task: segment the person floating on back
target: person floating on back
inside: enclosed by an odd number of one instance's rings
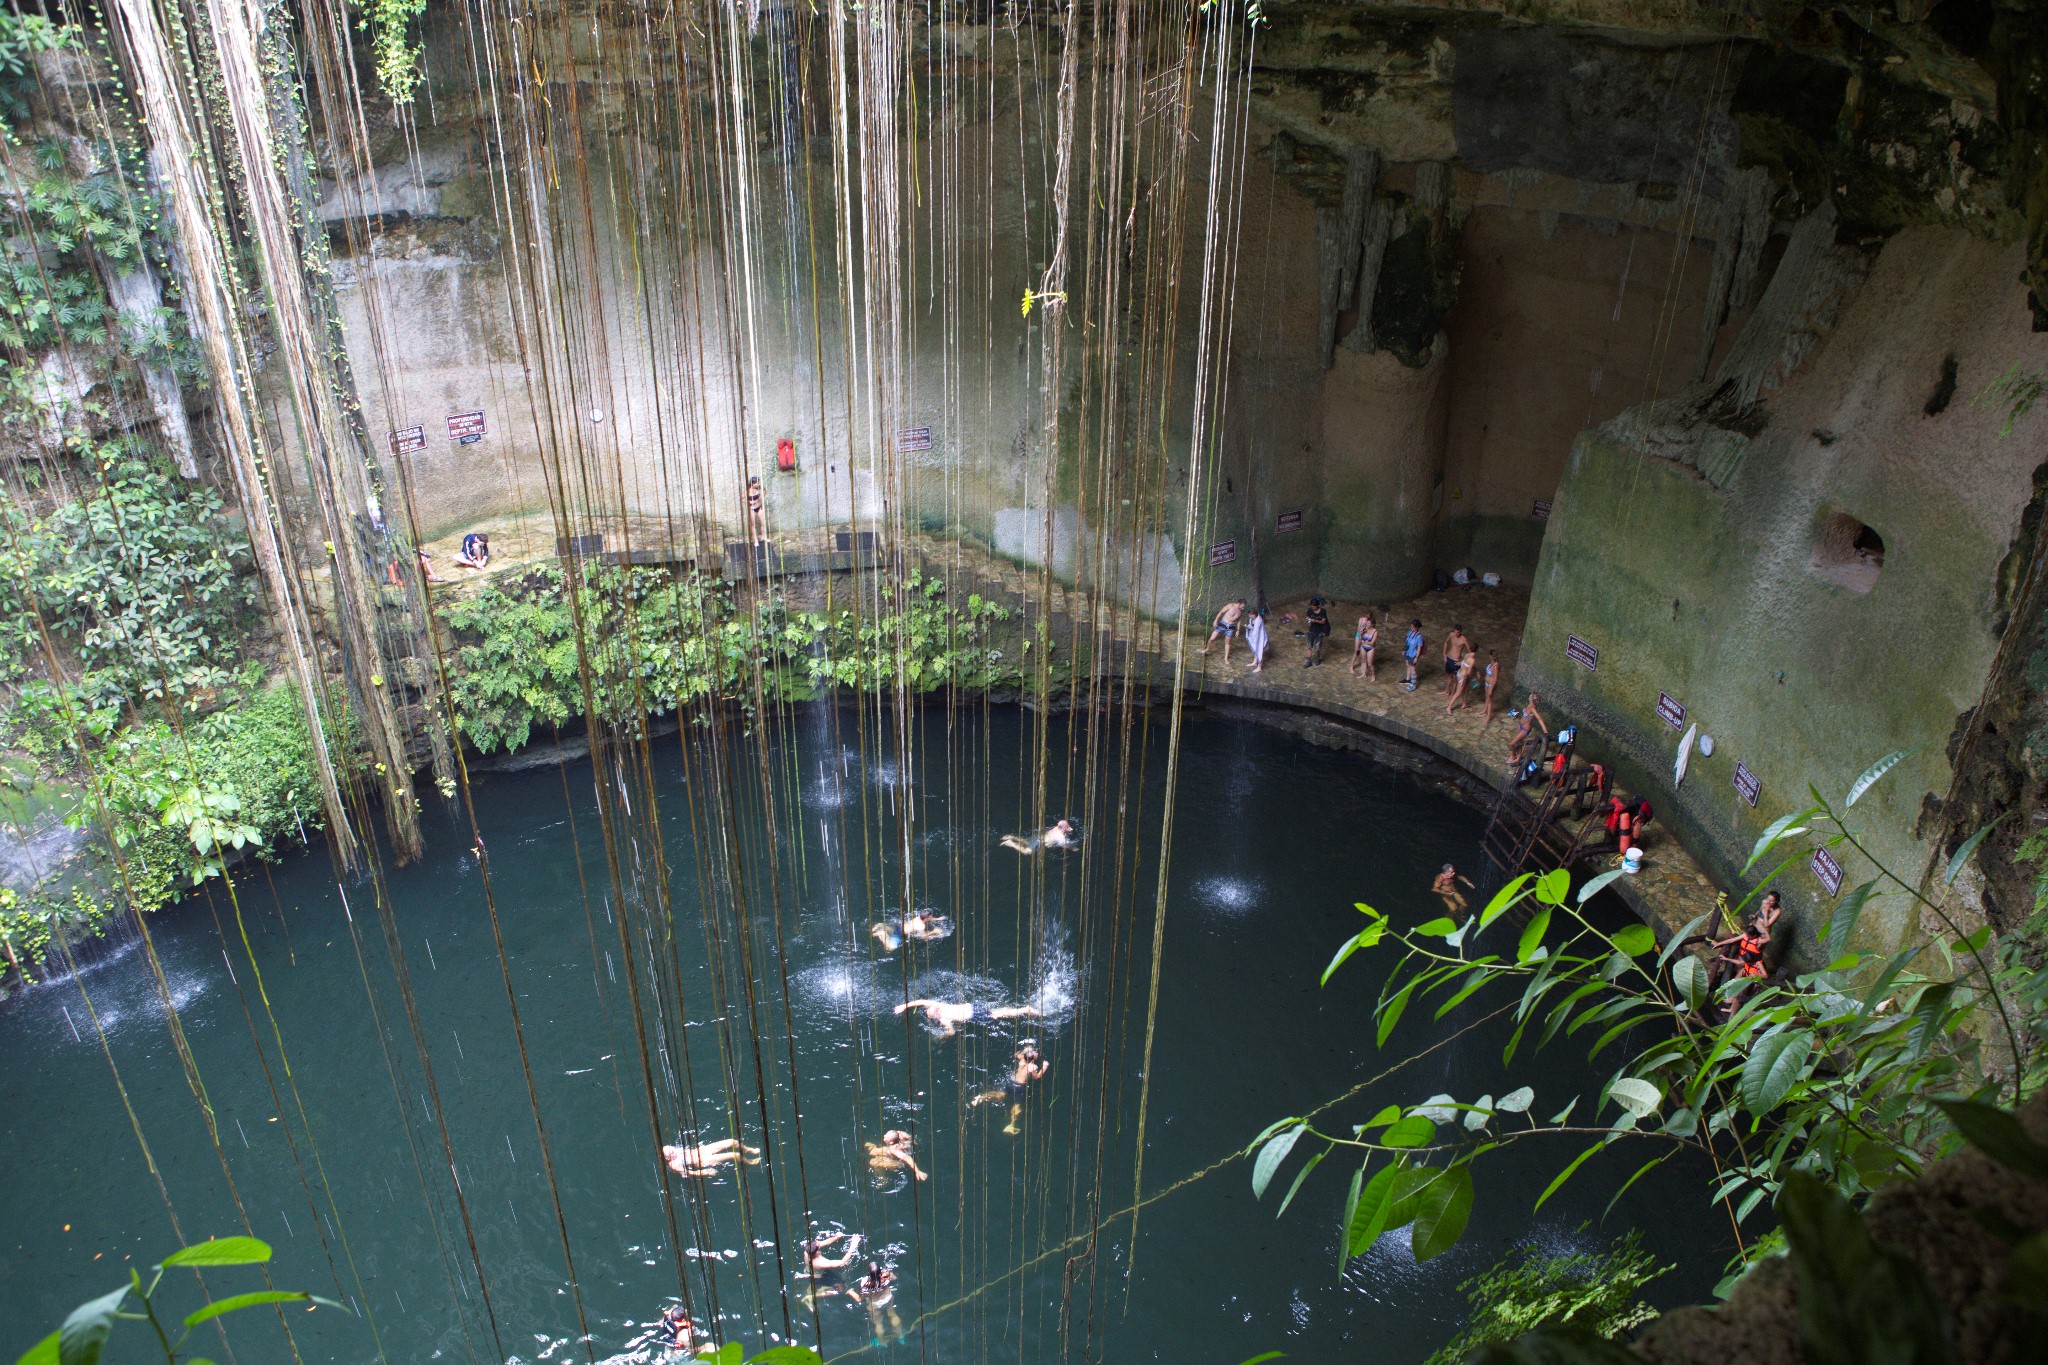
[[[1042,848],[1066,848],[1077,842],[1075,828],[1069,820],[1062,818],[1038,835],[1029,837],[1011,834],[1002,836],[1000,842],[1002,846],[1029,856]]]
[[[1239,598],[1226,603],[1217,613],[1212,623],[1212,633],[1200,652],[1205,656],[1209,654],[1210,648],[1219,637],[1224,640],[1224,663],[1229,663],[1232,642],[1236,636],[1247,606],[1246,599]]]
[[[691,1145],[665,1145],[661,1150],[670,1169],[680,1175],[692,1177],[709,1177],[722,1165],[730,1163],[761,1164],[760,1149],[748,1146],[735,1137],[707,1143]]]
[[[929,1022],[937,1027],[939,1038],[954,1036],[964,1023],[985,1023],[1022,1017],[1039,1017],[1040,1011],[1030,1006],[992,1006],[979,1002],[953,1002],[920,998],[895,1005],[894,1013],[900,1015],[912,1009],[921,1010]]]
[[[1001,1087],[978,1094],[970,1101],[973,1107],[1005,1100],[1009,1107],[1008,1122],[1003,1130],[1006,1134],[1017,1135],[1026,1088],[1029,1083],[1043,1077],[1049,1069],[1049,1064],[1034,1046],[1027,1044],[1015,1051],[1013,1070]]]

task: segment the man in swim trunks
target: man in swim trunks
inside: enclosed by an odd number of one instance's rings
[[[1460,685],[1457,675],[1466,654],[1471,648],[1469,640],[1465,635],[1460,624],[1454,624],[1443,642],[1445,673],[1450,680],[1446,693],[1447,698],[1454,696]]]
[[[843,1270],[852,1263],[858,1253],[861,1237],[840,1231],[816,1233],[802,1244],[810,1283],[801,1294],[806,1307],[815,1308],[819,1300],[843,1295],[858,1302],[859,1296],[855,1290],[844,1283]],[[835,1243],[844,1241],[844,1253],[836,1259],[825,1256],[825,1249]]]
[[[1049,1069],[1049,1064],[1034,1046],[1027,1044],[1015,1052],[1013,1070],[1002,1086],[976,1095],[971,1102],[972,1107],[1004,1100],[1009,1104],[1008,1122],[1003,1130],[1007,1134],[1016,1135],[1026,1088],[1030,1082],[1042,1078]]]
[[[748,1165],[761,1165],[760,1149],[747,1146],[736,1137],[708,1143],[692,1145],[666,1145],[661,1149],[668,1166],[680,1176],[709,1177],[723,1164],[743,1162]]]
[[[1235,599],[1225,604],[1217,613],[1212,623],[1212,634],[1200,652],[1205,656],[1209,654],[1210,648],[1220,636],[1225,643],[1224,662],[1229,663],[1232,643],[1237,633],[1247,606],[1247,599]]]
[[[884,1133],[881,1143],[865,1143],[870,1169],[876,1172],[888,1172],[906,1168],[919,1181],[928,1180],[928,1174],[919,1167],[913,1157],[913,1138],[906,1130],[894,1129]]]
[[[899,923],[879,922],[871,926],[871,933],[888,953],[898,950],[906,939],[923,942],[936,941],[951,936],[952,926],[950,919],[933,911],[921,909],[905,916]]]
[[[1032,840],[1018,835],[1004,835],[1000,841],[1002,846],[1027,855],[1034,853],[1041,848],[1069,848],[1076,840],[1075,828],[1069,820],[1063,817]]]
[[[687,1354],[695,1350],[698,1338],[698,1329],[688,1312],[679,1303],[665,1308],[662,1313],[662,1329],[667,1337],[667,1344],[670,1349]]]
[[[896,1005],[893,1013],[900,1015],[911,1009],[921,1010],[929,1023],[935,1025],[941,1038],[953,1037],[963,1025],[971,1022],[984,1023],[1023,1017],[1039,1017],[1040,1011],[1030,1006],[992,1006],[978,1002],[953,1002],[928,999],[915,999]]]

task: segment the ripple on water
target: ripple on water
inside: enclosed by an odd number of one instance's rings
[[[1264,898],[1264,887],[1257,880],[1229,875],[1215,875],[1196,883],[1194,890],[1197,901],[1204,909],[1221,918],[1236,919],[1246,917],[1259,907]]]
[[[790,990],[793,1010],[807,1017],[845,1023],[882,1013],[901,997],[884,981],[877,963],[842,948],[823,961],[790,976]]]

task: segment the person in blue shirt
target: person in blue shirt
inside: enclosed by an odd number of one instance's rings
[[[1412,619],[1405,638],[1404,655],[1406,667],[1403,689],[1411,692],[1417,689],[1417,665],[1426,644],[1420,619]]]
[[[490,552],[487,535],[481,532],[470,532],[463,537],[460,550],[452,561],[457,567],[475,570],[484,569],[489,564]]]

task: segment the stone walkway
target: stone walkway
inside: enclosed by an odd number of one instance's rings
[[[1509,710],[1522,704],[1513,679],[1529,597],[1520,588],[1455,587],[1392,605],[1382,614],[1376,683],[1348,671],[1352,631],[1365,603],[1332,601],[1333,634],[1321,666],[1305,669],[1305,598],[1268,604],[1273,650],[1263,671],[1250,673],[1241,639],[1225,664],[1220,641],[1207,658],[1198,652],[1208,628],[1192,626],[1186,685],[1194,692],[1305,708],[1415,744],[1497,790],[1508,778],[1506,751],[1515,726]],[[1119,610],[1094,615],[1092,595],[1042,580],[1039,570],[1000,559],[971,545],[913,533],[907,556],[927,571],[954,577],[954,595],[973,590],[1022,609],[1028,622],[1047,616],[1054,647],[1066,647],[1075,622],[1114,621],[1124,637],[1094,652],[1110,668],[1132,648],[1155,686],[1171,683],[1172,631]],[[1666,935],[1714,907],[1715,888],[1664,821],[1658,819],[1645,834],[1643,872],[1611,884],[1636,912]],[[488,523],[494,554],[490,571],[472,575],[446,567],[461,538],[448,536],[429,546],[453,588],[514,573],[523,565],[555,558],[553,519],[532,514]],[[1495,715],[1489,727],[1478,702],[1447,715],[1441,643],[1452,624],[1461,624],[1484,660],[1491,649],[1502,663]],[[1417,692],[1403,691],[1402,638],[1410,619],[1421,619],[1426,642]],[[774,537],[784,554],[823,546],[823,532],[810,537]],[[661,529],[648,524],[638,543],[659,543]],[[1219,604],[1198,604],[1204,623]]]

